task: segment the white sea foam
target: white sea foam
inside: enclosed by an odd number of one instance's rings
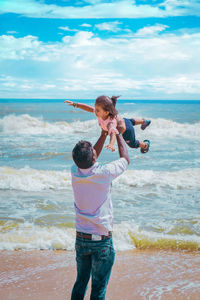
[[[52,226],[50,227],[42,227],[28,223],[23,224],[19,224],[19,226],[8,231],[1,233],[0,242],[0,250],[5,249],[11,250],[18,249],[61,249],[74,250],[75,228],[57,228]],[[133,243],[129,235],[129,231],[131,226],[127,224],[123,225],[114,225],[115,230],[114,235],[115,245],[116,249],[121,251],[128,250],[135,248]]]
[[[148,128],[148,135],[151,137],[157,137],[164,138],[162,137],[169,138],[188,138],[200,140],[200,122],[192,124],[186,123],[180,123],[170,120],[164,119],[158,118],[160,119],[151,119],[152,123],[151,124]]]
[[[200,187],[199,183],[200,173],[200,169],[185,169],[183,170],[175,171],[171,172],[165,171],[140,170],[133,170],[127,171],[117,178],[115,182],[119,190],[119,188],[136,187],[148,187],[155,186],[158,188],[184,189],[191,189],[195,188],[199,189]]]
[[[25,223],[27,224],[19,224],[18,228],[10,229],[12,230],[2,233],[0,237],[0,250],[6,249],[10,250],[19,249],[63,249],[72,250],[74,249],[75,233],[75,228],[57,228],[52,226],[50,227],[41,227],[36,225]],[[115,243],[115,248],[120,251],[129,250],[135,248],[135,247],[129,235],[130,225],[115,225],[114,239]]]
[[[83,121],[84,122],[78,121],[70,123],[64,121],[60,122],[56,122],[50,123],[43,120],[43,118],[36,118],[31,116],[27,114],[17,116],[15,115],[10,115],[6,116],[0,120],[0,131],[6,134],[30,134],[34,135],[41,134],[63,134],[70,133],[75,132],[73,133],[87,132],[94,127],[97,122],[95,120]]]
[[[27,114],[21,115],[10,115],[6,116],[0,120],[0,131],[4,134],[29,134],[34,135],[43,134],[47,135],[52,134],[82,133],[85,133],[92,130],[96,132],[98,128],[97,120],[94,119],[86,121],[78,121],[70,123],[64,121],[60,122],[52,122],[52,123],[45,121],[41,118],[36,118],[31,116]],[[179,123],[171,120],[158,118],[159,119],[151,119],[152,123],[144,132],[140,130],[140,136],[144,134],[146,137],[147,131],[149,137],[162,138],[183,138],[200,139],[200,122],[194,124],[184,123]],[[127,113],[122,116],[125,117],[131,117],[129,113]],[[139,126],[136,126],[135,129],[138,130]]]
[[[72,228],[62,229],[54,227],[42,227],[27,223],[19,224],[18,227],[5,232],[1,233],[0,240],[0,250],[5,249],[11,250],[18,249],[63,249],[72,250],[74,247],[75,230]]]
[[[21,169],[17,169],[9,167],[0,167],[0,189],[5,189],[27,191],[39,191],[51,189],[58,190],[66,189],[71,187],[71,176],[69,172],[63,171],[46,171],[33,169],[28,167],[26,167]]]
[[[155,187],[160,188],[183,189],[199,189],[200,187],[199,183],[200,173],[200,169],[185,169],[183,170],[170,172],[164,171],[140,170],[129,170],[116,179],[113,183],[115,190],[119,190],[119,192],[124,189],[135,187],[136,188]],[[5,166],[0,167],[0,189],[5,189],[27,191],[39,191],[52,189],[55,190],[71,189],[71,175],[69,171],[50,171],[38,170],[27,167],[19,169]]]
[[[75,233],[75,228],[58,228],[54,226],[43,227],[29,223],[21,223],[16,226],[6,230],[2,230],[2,226],[0,226],[1,235],[0,236],[0,250],[7,249],[7,250],[22,249],[63,249],[72,250],[74,249]],[[123,251],[137,248],[148,249],[146,248],[165,249],[173,249],[198,250],[200,246],[200,239],[198,236],[180,235],[169,235],[162,233],[149,232],[139,229],[139,227],[133,223],[114,224],[113,236],[114,244],[116,250]]]

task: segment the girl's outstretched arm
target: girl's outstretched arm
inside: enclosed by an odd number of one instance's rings
[[[65,100],[67,101],[64,101],[64,103],[68,103],[68,105],[73,106],[79,108],[88,112],[92,112],[93,113],[95,109],[93,109],[95,108],[91,106],[86,104],[73,102],[69,100]]]

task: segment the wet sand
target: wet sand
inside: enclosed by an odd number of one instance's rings
[[[188,299],[195,300],[200,300],[200,259],[199,252],[169,251],[135,250],[125,252],[117,252],[115,262],[108,287],[106,296],[106,300],[160,299],[167,300],[172,300],[176,299],[184,300]],[[0,251],[0,264],[1,268],[0,275],[0,299],[5,300],[36,300],[40,299],[49,300],[66,300],[70,299],[71,291],[76,275],[75,253],[71,251],[55,251],[39,250],[37,251]],[[90,288],[90,284],[85,299],[89,300]]]

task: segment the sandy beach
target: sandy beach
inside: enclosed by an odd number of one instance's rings
[[[161,299],[165,300],[178,299],[183,300],[185,299],[198,300],[200,295],[200,265],[199,252],[169,251],[135,250],[122,252],[116,252],[116,258],[107,292],[106,299],[124,300],[141,299]],[[72,251],[55,251],[40,250],[36,251],[0,251],[0,258],[1,271],[0,276],[0,299],[5,300],[29,300],[44,299],[53,300],[70,299],[71,291],[76,275],[75,253]],[[85,299],[89,300],[90,288],[90,284]]]

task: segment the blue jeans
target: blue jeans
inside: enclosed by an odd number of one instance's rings
[[[115,252],[113,247],[112,238],[104,240],[96,241],[87,240],[76,236],[76,242],[75,247],[76,251],[77,273],[77,278],[72,291],[71,300],[80,300],[84,299],[85,292],[86,292],[89,280],[91,274],[92,278],[92,284],[90,300],[104,300],[106,292],[107,286],[110,276],[115,257]]]
[[[135,120],[133,119],[128,119],[124,118],[125,123],[126,127],[126,131],[123,133],[123,137],[128,146],[132,148],[138,148],[139,146],[139,142],[140,141],[136,140],[135,135],[135,131],[133,126],[135,125]]]

